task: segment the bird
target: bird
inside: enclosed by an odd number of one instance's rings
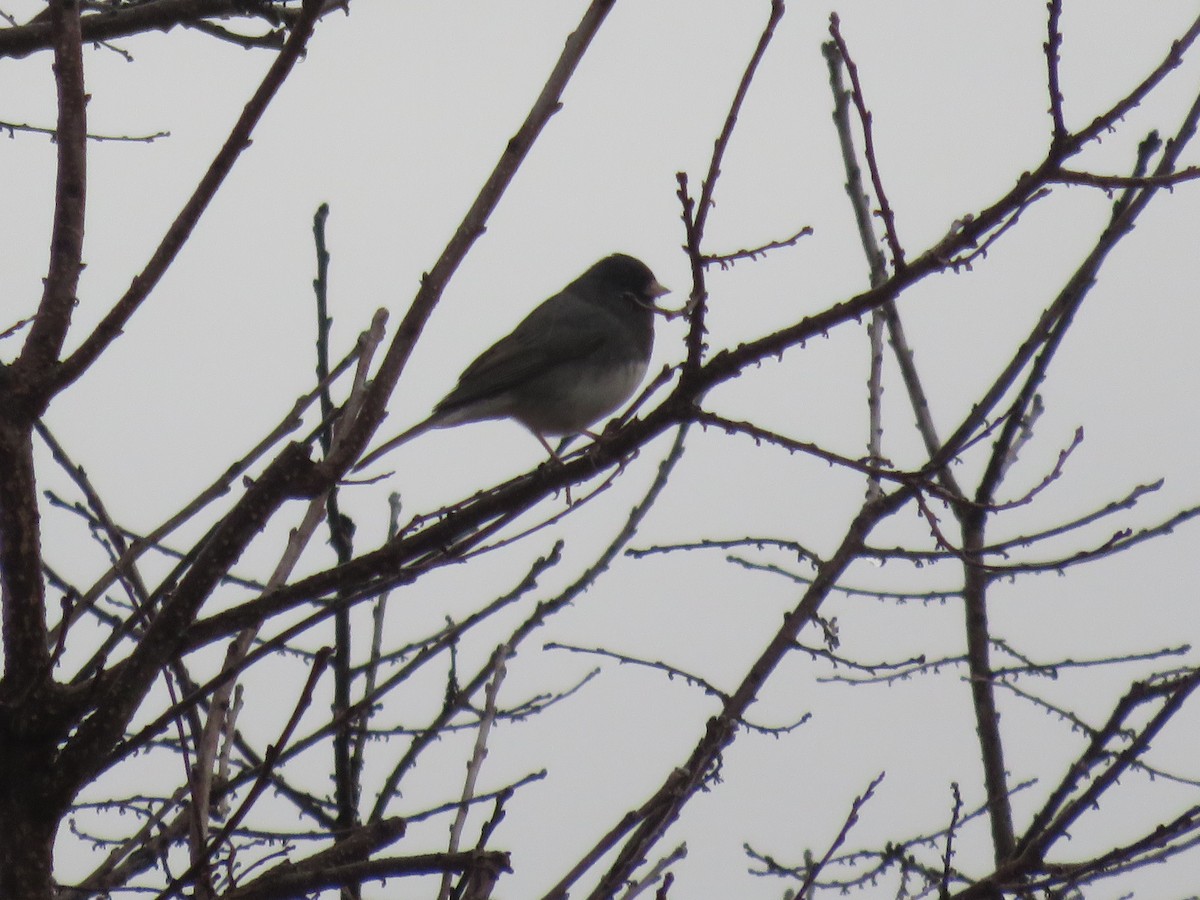
[[[429,430],[494,419],[512,418],[531,431],[554,460],[560,459],[546,438],[588,433],[586,429],[613,413],[632,397],[646,373],[653,348],[655,314],[671,314],[654,302],[668,292],[645,263],[627,254],[615,253],[598,261],[562,290],[536,307],[516,328],[477,357],[461,374],[456,385],[435,407],[428,417],[364,456],[353,469],[358,472],[396,447]]]

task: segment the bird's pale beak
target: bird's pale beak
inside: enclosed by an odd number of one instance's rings
[[[670,293],[670,289],[666,287],[654,279],[646,289],[646,293],[650,299],[649,308],[654,312],[662,315],[669,320],[674,318],[682,314],[683,310],[674,310],[660,306],[655,301],[663,295]]]

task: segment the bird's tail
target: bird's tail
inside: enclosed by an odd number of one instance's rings
[[[437,416],[432,416],[390,439],[383,444],[368,453],[352,468],[351,472],[358,472],[375,462],[387,453],[437,425]]]

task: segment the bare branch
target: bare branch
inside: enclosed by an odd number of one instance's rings
[[[872,116],[866,104],[856,65],[851,58],[845,41],[840,31],[840,19],[834,12],[830,17],[830,32],[850,78],[852,87],[851,95],[858,113],[864,139],[864,154],[879,207],[878,213],[883,223],[888,244],[892,254],[893,269],[898,272],[906,266],[905,255],[896,230],[895,215],[887,199],[878,165],[872,125]]]
[[[288,41],[273,63],[191,196],[165,235],[149,261],[124,294],[103,318],[97,327],[61,365],[55,374],[52,390],[57,391],[79,378],[117,337],[172,264],[241,154],[249,147],[251,134],[304,51],[322,8],[322,0],[304,0],[301,15],[297,18]],[[142,10],[151,3],[134,8]]]
[[[260,3],[248,4],[243,0],[146,0],[146,2],[116,5],[83,15],[81,28],[83,40],[90,43],[100,42],[154,30],[166,31],[178,25],[195,24],[205,19],[250,16],[270,19],[286,17],[293,24],[299,19],[296,0],[281,0],[277,3]],[[41,15],[28,24],[0,29],[0,57],[23,57],[51,46],[51,24]],[[343,5],[344,1],[336,3],[325,3],[320,15]]]
[[[1062,37],[1060,26],[1062,7],[1061,0],[1047,0],[1048,14],[1047,25],[1048,37],[1044,47],[1047,63],[1047,84],[1049,99],[1049,109],[1052,125],[1051,146],[1056,147],[1066,140],[1068,133],[1064,120],[1063,107],[1064,98],[1060,86],[1060,72]]]
[[[151,143],[171,136],[169,131],[160,131],[149,134],[139,135],[114,135],[87,133],[86,139],[95,143],[118,142]],[[8,131],[11,138],[16,132],[37,134],[49,136],[57,142],[58,136],[58,129],[24,123],[0,121],[0,131]]]

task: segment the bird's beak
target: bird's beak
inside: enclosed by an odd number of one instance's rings
[[[654,278],[646,290],[646,293],[650,299],[649,308],[654,312],[662,315],[669,320],[674,318],[682,314],[683,310],[674,310],[660,306],[654,301],[666,294],[670,293],[670,289],[666,287]]]

